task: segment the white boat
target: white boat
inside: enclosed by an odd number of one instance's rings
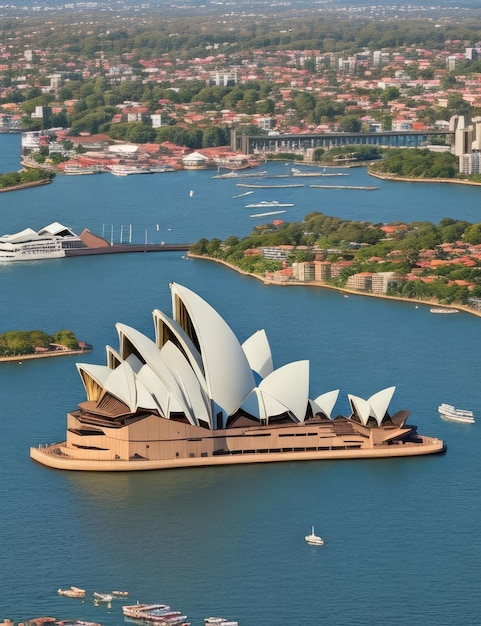
[[[475,419],[472,411],[468,410],[458,409],[451,405],[443,403],[437,408],[442,418],[465,423],[474,423]]]
[[[453,308],[437,307],[432,307],[434,308],[430,308],[430,313],[437,314],[450,314],[459,313],[458,309]]]
[[[133,165],[112,165],[109,171],[116,176],[120,176],[124,177],[129,175],[140,174],[148,174],[152,173],[149,167],[145,167]]]
[[[102,168],[96,165],[88,166],[83,166],[79,164],[69,164],[71,165],[66,165],[63,171],[65,175],[84,175],[97,174],[102,172]]]
[[[113,594],[95,592],[93,594],[95,602],[107,602],[105,603],[111,602],[113,598]]]
[[[61,258],[66,257],[65,250],[68,248],[76,248],[85,247],[85,245],[77,235],[67,227],[57,222],[55,222],[47,226],[37,232],[30,228],[25,229],[17,233],[4,235],[0,236],[0,262],[28,261]]]
[[[129,593],[130,592],[126,591],[115,590],[111,592],[114,597],[128,597]]]
[[[66,597],[77,598],[81,598],[85,597],[85,590],[72,586],[68,589],[61,589],[59,588],[57,592],[58,594]]]
[[[321,537],[316,535],[314,530],[314,526],[312,526],[311,533],[305,537],[306,542],[311,545],[323,545],[324,543],[323,539]]]
[[[286,213],[286,210],[278,210],[280,211],[263,212],[265,213],[251,214],[250,217],[253,218],[264,217],[274,215],[285,213]]]
[[[291,207],[295,205],[291,203],[281,203],[277,201],[261,201],[257,203],[246,204],[246,208],[260,208],[277,207],[275,208],[284,207]]]

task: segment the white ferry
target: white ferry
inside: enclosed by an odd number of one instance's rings
[[[475,419],[472,411],[468,410],[456,409],[454,406],[443,403],[437,408],[442,418],[465,423],[474,423]]]
[[[73,231],[57,222],[55,222],[37,232],[30,228],[25,229],[17,233],[0,236],[0,263],[5,262],[41,260],[47,259],[62,258],[66,256],[65,251],[68,248],[85,247],[80,238]]]
[[[112,165],[109,170],[112,175],[126,177],[124,176],[139,174],[148,174],[152,173],[149,167],[144,167],[136,165]]]

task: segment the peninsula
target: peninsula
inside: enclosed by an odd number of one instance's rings
[[[438,225],[427,222],[377,224],[344,220],[315,212],[307,215],[302,223],[286,223],[282,220],[275,220],[255,227],[250,235],[242,239],[232,236],[223,241],[202,239],[191,247],[189,254],[222,262],[237,270],[253,275],[267,282],[285,285],[302,285],[311,284],[367,295],[395,298],[446,306],[462,307],[466,310],[477,313],[481,312],[481,280],[479,274],[481,263],[481,223],[472,224],[466,221],[443,218]]]

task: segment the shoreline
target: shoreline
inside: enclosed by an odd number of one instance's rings
[[[390,174],[384,174],[372,171],[368,166],[367,171],[369,175],[382,180],[398,182],[440,183],[443,184],[455,184],[473,186],[481,186],[481,182],[457,179],[435,178],[418,178],[402,177]]]
[[[228,268],[233,270],[242,275],[251,277],[261,281],[265,284],[283,287],[311,287],[331,289],[339,292],[345,294],[389,300],[407,302],[431,307],[434,306],[455,309],[481,318],[481,311],[477,311],[461,304],[441,304],[434,300],[428,301],[402,297],[403,296],[391,296],[384,294],[376,294],[349,289],[345,287],[340,287],[326,284],[318,281],[302,282],[282,282],[271,279],[245,271],[225,261],[211,257],[199,255],[189,252],[188,257],[192,258],[220,263]]]
[[[43,179],[43,180],[31,182],[4,188],[0,188],[0,193],[5,192],[14,191],[33,187],[46,185],[51,183],[53,179]]]
[[[79,355],[91,352],[93,351],[90,349],[80,349],[78,350],[60,350],[43,353],[37,353],[21,355],[16,355],[5,357],[0,357],[0,363],[7,362],[22,362],[25,360],[30,360],[63,356],[70,356]]]

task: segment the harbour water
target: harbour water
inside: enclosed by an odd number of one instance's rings
[[[339,414],[348,412],[346,393],[367,397],[386,386],[397,385],[391,409],[409,408],[420,432],[444,438],[449,449],[443,456],[393,460],[319,462],[113,474],[57,472],[31,462],[28,447],[64,439],[66,414],[86,397],[72,357],[0,365],[0,468],[0,531],[3,575],[0,590],[0,617],[20,621],[44,615],[99,621],[106,626],[123,625],[122,600],[95,607],[92,593],[124,589],[130,592],[128,602],[163,602],[186,613],[194,626],[200,626],[205,616],[218,615],[237,620],[241,626],[344,625],[478,625],[481,606],[477,568],[479,563],[481,444],[480,426],[441,421],[436,408],[442,402],[465,407],[481,418],[481,319],[467,314],[432,316],[426,306],[343,295],[326,289],[271,287],[208,262],[182,259],[182,253],[153,253],[55,260],[1,266],[0,331],[37,328],[51,333],[67,327],[95,348],[81,360],[104,365],[106,344],[118,347],[114,324],[122,321],[153,337],[152,309],[171,310],[168,283],[174,280],[195,290],[222,313],[242,341],[259,328],[266,328],[277,366],[303,357],[311,360],[311,396],[340,387]],[[183,172],[122,178],[112,176],[58,177],[47,187],[0,194],[0,232],[6,233],[59,221],[79,231],[86,227],[97,233],[113,231],[118,242],[122,225],[132,225],[133,239],[175,242],[248,234],[254,224],[233,180],[212,180],[213,172]],[[375,222],[438,220],[448,216],[479,222],[481,188],[376,181],[379,191],[309,189],[308,178],[303,189],[255,190],[256,199],[295,203],[283,217],[297,221],[310,211]],[[18,170],[19,137],[0,135],[0,171]],[[88,590],[85,601],[57,596],[57,589],[74,585]],[[349,170],[347,185],[373,185],[363,169]],[[303,539],[313,524],[326,543],[321,547],[308,546]],[[268,165],[270,172],[286,173],[285,163]]]

